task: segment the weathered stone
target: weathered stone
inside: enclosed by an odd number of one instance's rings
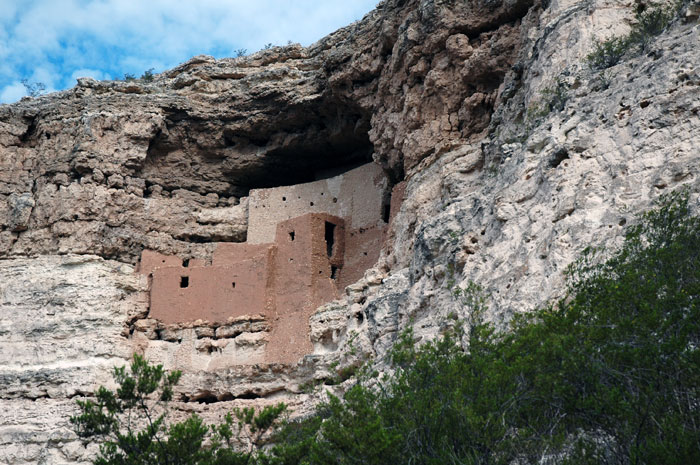
[[[9,217],[7,221],[7,226],[9,230],[15,232],[24,231],[28,229],[30,216],[35,205],[35,201],[31,193],[16,194],[12,192],[8,198]]]
[[[101,384],[109,384],[111,367],[127,363],[133,352],[184,374],[177,391],[180,411],[195,412],[212,421],[234,405],[264,405],[284,400],[296,414],[307,415],[321,396],[300,393],[300,385],[348,373],[372,356],[379,370],[398,333],[411,326],[418,341],[430,340],[471,311],[453,292],[476,281],[489,296],[487,318],[499,324],[564,294],[564,270],[587,245],[619,245],[626,226],[661,194],[688,185],[695,210],[699,207],[700,59],[696,7],[652,42],[648,55],[630,56],[600,77],[584,64],[594,40],[628,32],[634,9],[608,3],[552,2],[546,7],[529,1],[461,2],[387,0],[362,20],[308,47],[277,47],[239,59],[196,58],[156,77],[152,84],[82,80],[75,89],[0,107],[0,379],[0,407],[6,412],[0,425],[0,463],[88,463],[96,451],[84,449],[66,421],[76,407],[69,397],[92,393]],[[262,318],[224,322],[216,329],[203,321],[165,327],[150,320],[147,277],[130,272],[144,248],[203,262],[214,254],[216,242],[244,242],[247,236],[250,189],[291,185],[334,176],[371,158],[381,163],[393,183],[404,179],[405,195],[393,211],[378,266],[308,318],[281,323],[314,351],[292,364],[266,363],[263,349],[272,335]],[[558,82],[565,83],[567,98],[561,109],[531,120],[532,111]]]

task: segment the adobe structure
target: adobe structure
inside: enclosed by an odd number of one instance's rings
[[[318,306],[338,298],[345,287],[361,278],[366,270],[376,263],[382,247],[392,205],[386,177],[378,165],[370,163],[335,177],[298,185],[252,190],[249,197],[247,242],[241,243],[218,243],[209,263],[201,259],[186,260],[146,250],[142,254],[139,272],[150,276],[150,308],[148,317],[165,325],[187,324],[198,320],[214,327],[252,316],[263,319],[269,329],[265,346],[260,357],[254,357],[249,363],[268,362],[292,363],[313,350],[309,335],[309,317]]]

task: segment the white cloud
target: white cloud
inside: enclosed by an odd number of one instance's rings
[[[27,95],[27,91],[23,84],[19,82],[16,82],[11,84],[4,87],[0,93],[0,103],[13,103],[19,100],[23,97]]]
[[[74,85],[78,71],[90,71],[95,78],[122,77],[124,73],[139,74],[150,67],[159,72],[185,61],[193,55],[204,53],[231,57],[236,49],[245,48],[250,52],[258,50],[266,43],[281,45],[289,40],[307,45],[360,17],[374,7],[376,0],[257,0],[206,0],[174,2],[170,0],[15,0],[3,0],[3,10],[0,15],[0,87],[9,85],[24,77],[45,82],[48,87],[61,88]]]

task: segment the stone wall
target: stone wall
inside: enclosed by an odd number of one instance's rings
[[[309,212],[323,212],[346,219],[348,229],[370,228],[388,220],[385,216],[389,207],[388,181],[380,166],[374,163],[369,163],[332,178],[302,184],[264,189],[252,189],[249,198],[249,217],[247,242],[253,244],[271,242],[274,238],[277,224],[282,221],[297,217]]]
[[[471,309],[454,297],[454,288],[479,283],[488,297],[487,319],[505,326],[511,316],[554,301],[565,293],[565,270],[586,246],[619,244],[626,228],[662,194],[686,186],[697,210],[700,187],[700,79],[697,11],[680,18],[649,45],[648,54],[626,57],[602,76],[585,65],[594,41],[626,33],[635,10],[634,2],[578,2],[386,0],[364,19],[308,47],[276,47],[239,59],[196,58],[147,82],[105,82],[83,79],[71,90],[0,107],[0,354],[2,358],[0,463],[88,463],[94,454],[72,433],[66,419],[75,411],[74,396],[91,396],[98,385],[108,383],[111,364],[123,365],[134,351],[184,374],[176,394],[181,412],[196,412],[211,423],[235,406],[259,406],[284,400],[295,415],[307,415],[328,390],[340,391],[350,383],[330,386],[365,360],[373,359],[379,372],[398,334],[410,326],[419,342],[432,339],[457,318],[469,318]],[[168,325],[147,318],[146,280],[124,263],[135,263],[144,248],[190,259],[189,267],[202,266],[219,253],[241,256],[217,243],[246,240],[249,189],[311,181],[307,173],[367,159],[368,153],[392,174],[392,181],[405,180],[405,200],[398,211],[394,206],[379,263],[309,317],[312,352],[295,364],[264,363],[273,328],[271,318],[253,315],[216,324],[197,321]],[[558,79],[568,87],[566,104],[534,122],[528,119],[528,109],[541,104]],[[290,315],[289,329],[304,336],[300,315]],[[353,249],[354,222],[346,220],[346,249]],[[319,385],[319,394],[309,394],[303,386]],[[346,254],[341,280],[351,261]]]
[[[308,319],[317,307],[340,297],[344,288],[361,278],[365,271],[377,262],[384,242],[389,212],[388,182],[379,165],[367,164],[343,174],[324,180],[299,185],[251,191],[250,199],[248,241],[244,243],[218,243],[210,263],[202,259],[183,259],[147,250],[143,252],[139,271],[150,277],[150,308],[147,320],[155,320],[161,325],[190,324],[198,320],[205,325],[220,326],[235,320],[257,314],[269,325],[269,333],[258,341],[264,348],[242,363],[277,362],[291,363],[312,352]],[[339,212],[343,217],[332,215]]]

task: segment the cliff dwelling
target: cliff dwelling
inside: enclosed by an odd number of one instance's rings
[[[338,298],[346,286],[355,282],[378,261],[392,209],[396,212],[402,193],[398,184],[390,194],[388,181],[379,165],[369,163],[334,177],[297,185],[251,190],[249,195],[247,241],[242,243],[219,242],[210,260],[181,258],[147,250],[142,253],[139,272],[149,276],[150,288],[150,305],[149,318],[163,325],[192,325],[213,328],[229,326],[234,322],[257,322],[262,331],[244,359],[248,363],[271,362],[292,363],[313,350],[309,337],[309,316],[319,306]],[[216,338],[217,331],[198,331],[209,339]]]

